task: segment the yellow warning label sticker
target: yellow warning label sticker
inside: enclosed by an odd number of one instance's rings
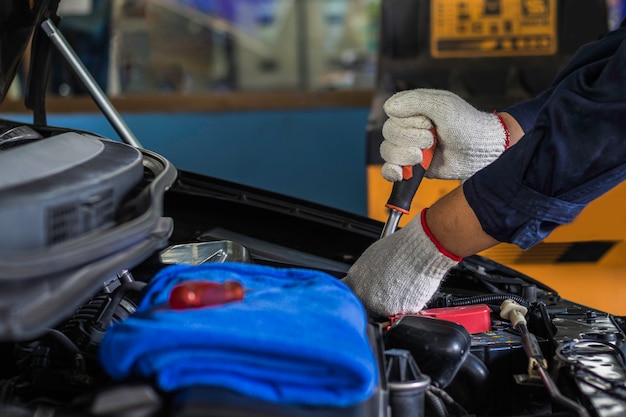
[[[540,55],[553,55],[557,52],[556,0],[431,0],[431,53],[433,57],[447,58],[452,57],[486,57]]]

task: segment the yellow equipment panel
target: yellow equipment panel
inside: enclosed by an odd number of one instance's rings
[[[462,0],[458,1],[442,0],[431,0],[431,55],[436,58],[455,58],[553,55],[557,52],[556,15],[557,17],[556,0]]]

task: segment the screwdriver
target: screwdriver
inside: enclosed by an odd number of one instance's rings
[[[245,292],[243,286],[239,283],[235,281],[226,281],[222,283],[209,282],[205,281],[187,281],[175,286],[170,293],[168,302],[171,309],[178,310],[215,306],[235,301],[239,301],[243,300]]]
[[[416,165],[410,166],[402,166],[403,179],[399,181],[394,182],[391,193],[386,205],[389,210],[388,218],[384,226],[380,237],[382,238],[390,235],[394,233],[403,214],[409,214],[412,201],[426,171],[430,165],[433,156],[437,141],[437,136],[435,128],[431,128],[434,138],[434,142],[431,148],[422,151],[422,161]]]

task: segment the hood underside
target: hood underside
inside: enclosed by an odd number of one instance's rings
[[[58,5],[58,0],[0,0],[0,103],[3,102],[20,66],[35,29],[39,23],[55,13]]]

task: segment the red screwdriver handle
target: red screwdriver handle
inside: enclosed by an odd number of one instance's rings
[[[243,300],[245,292],[243,286],[239,283],[235,281],[226,281],[223,283],[219,283],[203,281],[188,281],[176,285],[171,291],[168,302],[171,309],[177,310],[215,306],[235,301]]]
[[[394,182],[391,194],[387,202],[386,207],[403,213],[408,215],[411,204],[417,190],[425,174],[431,163],[437,143],[437,134],[435,129],[431,128],[434,138],[434,142],[431,148],[422,151],[422,162],[413,166],[402,166],[403,176],[403,180]]]

